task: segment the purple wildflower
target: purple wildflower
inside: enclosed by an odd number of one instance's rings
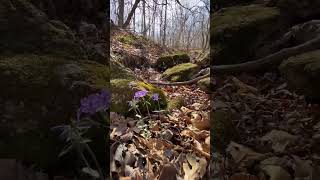
[[[159,99],[159,94],[158,93],[154,93],[152,96],[152,98],[154,101],[158,101]]]
[[[141,98],[147,95],[148,91],[146,90],[143,90],[135,92],[134,99],[136,100]]]
[[[81,115],[82,114],[87,114],[92,115],[98,112],[99,111],[104,111],[108,109],[110,104],[110,99],[111,95],[108,91],[104,90],[102,90],[101,93],[97,93],[89,95],[89,96],[82,99],[81,100],[80,105],[81,103],[79,110],[78,108],[77,116],[78,121]]]

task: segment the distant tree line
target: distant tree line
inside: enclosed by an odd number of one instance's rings
[[[210,0],[204,0],[193,1],[183,0],[133,0],[135,1],[127,0],[111,0],[111,18],[118,26],[132,31],[154,40],[161,44],[163,46],[184,49],[209,49],[209,28]]]

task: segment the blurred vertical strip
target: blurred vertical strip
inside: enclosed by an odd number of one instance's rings
[[[106,43],[107,55],[106,53],[107,60],[107,64],[110,71],[110,47],[111,49],[110,43],[111,45],[110,36],[110,26],[111,22],[110,13],[110,7],[111,1],[109,0],[101,0],[106,2],[105,17],[105,19],[103,23],[103,30],[106,37]],[[111,120],[109,116],[107,123],[106,143],[106,179],[111,179],[110,172],[110,144],[110,122]],[[110,78],[109,80],[109,85],[110,83]],[[110,98],[110,102],[111,104],[111,100]],[[112,94],[111,90],[110,93]],[[109,115],[110,117],[110,112]],[[111,96],[110,97],[111,99]]]

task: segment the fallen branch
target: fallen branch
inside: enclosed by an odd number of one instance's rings
[[[210,77],[210,73],[203,75],[188,81],[178,82],[163,82],[153,81],[149,81],[149,83],[159,85],[170,85],[174,86],[183,85],[187,85],[195,83],[200,80],[205,78]]]

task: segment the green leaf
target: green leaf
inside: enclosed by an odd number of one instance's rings
[[[91,167],[84,167],[83,169],[82,167],[82,172],[83,172],[97,179],[101,176],[99,174],[98,171],[95,170],[90,168]]]

